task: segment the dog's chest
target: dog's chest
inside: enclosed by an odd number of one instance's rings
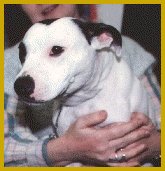
[[[114,91],[112,95],[112,90],[109,89],[109,92],[106,91],[106,89],[103,89],[97,96],[91,99],[76,106],[72,107],[63,107],[58,119],[58,120],[54,118],[54,123],[57,122],[58,122],[58,133],[63,135],[70,125],[72,123],[80,117],[80,116],[95,112],[102,110],[103,110],[107,111],[108,115],[108,116],[105,122],[100,125],[101,126],[105,125],[109,123],[123,121],[128,121],[128,120],[130,117],[130,111],[129,100],[121,97],[117,97],[117,93],[115,92]],[[115,96],[118,99],[116,100],[115,101]],[[122,112],[122,116],[121,114]]]

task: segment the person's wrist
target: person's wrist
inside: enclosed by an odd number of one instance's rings
[[[48,144],[50,140],[50,138],[49,138],[45,139],[45,140],[43,144],[42,149],[43,157],[48,167],[49,166],[53,166],[53,162],[52,161],[49,157],[47,148],[48,146]]]
[[[49,166],[65,166],[70,163],[71,163],[68,159],[66,149],[66,144],[64,143],[68,142],[62,137],[58,138],[56,138],[52,136],[49,140],[47,144],[47,156],[49,160],[48,159],[49,163]]]

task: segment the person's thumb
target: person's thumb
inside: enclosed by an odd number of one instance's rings
[[[89,114],[88,114],[84,116],[80,119],[80,125],[78,125],[82,128],[83,127],[89,127],[94,126],[101,123],[106,120],[107,116],[107,112],[103,110],[101,111],[93,113]]]

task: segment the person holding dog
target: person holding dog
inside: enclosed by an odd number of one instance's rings
[[[15,113],[20,112],[24,112],[24,109],[20,109],[16,99],[13,96],[12,88],[14,79],[20,68],[20,64],[18,58],[18,45],[6,50],[5,53],[5,166],[68,166],[70,163],[77,162],[85,163],[86,165],[115,166],[139,166],[149,160],[150,161],[155,158],[159,158],[160,152],[160,126],[160,103],[157,96],[148,80],[148,78],[156,79],[151,71],[151,65],[154,61],[151,55],[149,54],[134,41],[124,38],[124,40],[129,46],[124,48],[131,54],[131,49],[133,45],[135,49],[140,50],[142,54],[148,57],[150,62],[143,68],[143,72],[141,73],[135,69],[135,71],[148,91],[147,91],[150,96],[150,100],[153,101],[153,113],[155,114],[156,126],[155,126],[148,117],[141,113],[133,113],[129,122],[125,123],[114,123],[102,128],[95,128],[95,125],[101,123],[106,119],[107,115],[106,111],[100,111],[81,117],[69,127],[68,131],[63,136],[56,138],[53,136],[38,137],[34,134],[26,127],[21,126],[18,122],[15,116]],[[32,23],[35,23],[41,20],[53,18],[59,18],[67,16],[78,18],[80,18],[79,10],[77,5],[56,5],[58,4],[50,5],[32,4],[30,5],[20,5],[25,14],[27,15]],[[153,88],[157,87],[156,82]]]

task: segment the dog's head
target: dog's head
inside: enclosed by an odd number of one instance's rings
[[[94,64],[95,59],[97,51],[107,47],[111,49],[118,56],[120,55],[121,47],[121,35],[116,29],[111,26],[100,23],[95,23],[85,22],[69,17],[59,19],[51,20],[46,20],[35,24],[28,30],[19,46],[19,57],[21,62],[23,66],[21,70],[16,79],[14,86],[15,90],[19,97],[26,101],[33,102],[42,102],[50,100],[56,97],[64,92],[68,93],[69,92],[74,91],[90,78]]]

